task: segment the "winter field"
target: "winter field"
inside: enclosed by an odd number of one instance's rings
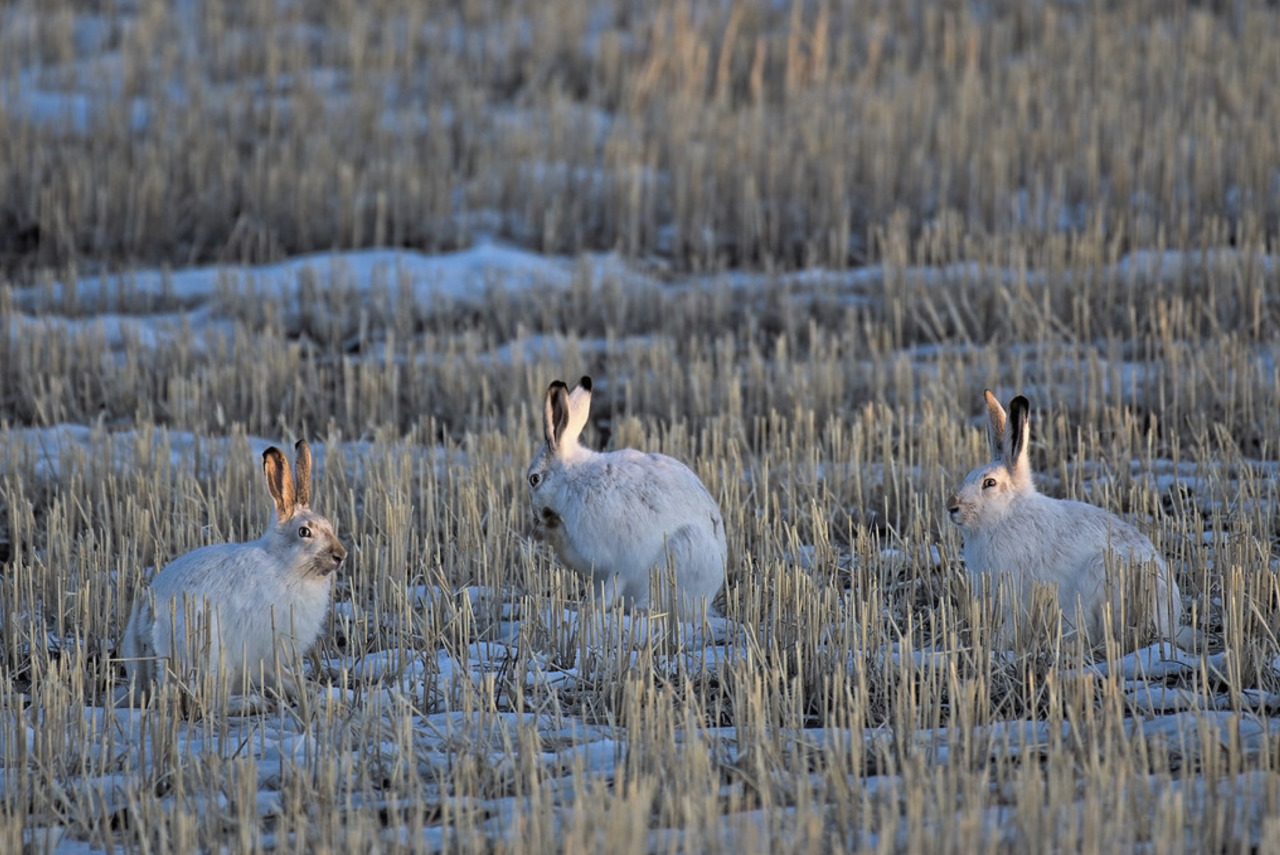
[[[1269,3],[677,3],[195,2],[14,0],[0,17],[0,852],[1083,852],[1280,852],[1280,9]],[[301,661],[309,689],[297,705],[255,695],[203,706],[169,692],[145,710],[115,706],[120,636],[135,597],[158,567],[201,544],[257,538],[271,515],[259,455],[305,436],[316,457],[314,506],[332,520],[349,552],[320,643]],[[1050,633],[1012,652],[994,646],[990,616],[968,587],[946,497],[987,456],[982,389],[1031,398],[1032,458],[1042,492],[1088,500],[1126,516],[1154,540],[1177,575],[1187,626],[1176,650],[1138,632],[1089,652]],[[542,395],[551,379],[596,378],[589,444],[663,451],[689,463],[722,505],[731,551],[721,617],[693,630],[657,614],[588,614],[581,583],[533,538],[525,469],[541,442]]]

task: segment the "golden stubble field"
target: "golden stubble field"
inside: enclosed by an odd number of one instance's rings
[[[0,16],[0,851],[502,851],[1267,852],[1280,850],[1280,630],[1276,546],[1280,531],[1280,258],[1280,14],[1266,4],[679,4],[293,3],[13,3]],[[156,567],[203,543],[257,537],[270,514],[258,454],[305,435],[317,452],[317,507],[332,519],[350,552],[302,702],[185,709],[176,694],[143,711],[111,707],[118,641],[135,594]],[[1088,499],[1131,518],[1169,558],[1194,632],[1163,660],[1133,636],[1092,656],[1052,638],[1003,654],[968,589],[944,500],[965,471],[986,460],[982,388],[1032,400],[1032,459],[1045,493]],[[724,621],[702,635],[618,614],[595,625],[578,611],[582,588],[531,538],[524,470],[540,439],[541,396],[551,378],[598,380],[591,444],[661,450],[690,463],[722,505],[731,545]]]

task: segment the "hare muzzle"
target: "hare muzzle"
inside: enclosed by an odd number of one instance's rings
[[[563,521],[560,515],[550,508],[545,507],[534,511],[532,520],[535,538],[544,539],[549,532],[560,527]]]
[[[335,541],[328,551],[328,556],[332,563],[330,567],[322,570],[322,576],[337,571],[344,561],[348,551],[339,543]]]

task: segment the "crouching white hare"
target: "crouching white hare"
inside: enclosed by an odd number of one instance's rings
[[[530,464],[528,474],[535,528],[551,544],[562,562],[592,583],[594,594],[608,606],[620,599],[629,606],[647,607],[655,600],[684,620],[700,619],[724,581],[727,556],[725,529],[719,507],[699,478],[687,466],[668,456],[625,449],[601,454],[578,444],[589,415],[592,383],[585,375],[571,393],[561,380],[551,383],[546,393],[544,415],[545,445]]]
[[[1178,588],[1164,560],[1149,539],[1131,525],[1110,512],[1082,502],[1056,499],[1040,494],[1034,484],[1028,456],[1028,400],[1020,395],[1010,402],[1008,415],[990,391],[985,391],[992,462],[971,472],[947,502],[951,520],[963,534],[963,553],[970,577],[993,593],[999,588],[1004,599],[1002,612],[1004,638],[1011,639],[1019,623],[1031,613],[1037,586],[1055,587],[1065,631],[1082,634],[1090,645],[1103,641],[1107,610],[1116,633],[1138,619],[1155,627],[1162,640],[1172,640],[1182,611]]]
[[[231,695],[250,685],[272,688],[293,699],[298,695],[298,681],[282,666],[307,650],[318,637],[327,613],[334,573],[347,555],[328,520],[309,508],[311,460],[308,444],[301,439],[296,446],[296,483],[283,453],[273,445],[262,454],[267,486],[275,506],[274,520],[260,539],[245,543],[209,545],[185,554],[163,568],[135,603],[121,646],[129,681],[138,695],[171,673],[193,688],[206,680]]]

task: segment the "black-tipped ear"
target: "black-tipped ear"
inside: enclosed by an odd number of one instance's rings
[[[295,505],[294,479],[289,471],[287,461],[282,451],[273,445],[263,452],[263,466],[268,489],[275,504],[278,520],[284,520],[292,515]]]
[[[583,375],[578,382],[578,386],[586,392],[592,392],[592,381],[591,376]]]
[[[312,459],[308,443],[303,439],[299,439],[295,445],[295,462],[294,466],[296,487],[296,504],[305,507],[309,505],[312,464]]]
[[[553,451],[557,449],[567,427],[569,419],[568,390],[566,385],[563,381],[557,380],[550,384],[546,394],[544,410],[544,437],[548,446]]]
[[[1009,404],[1009,451],[1006,463],[1010,470],[1016,471],[1028,465],[1028,440],[1029,402],[1026,397],[1018,395]]]

